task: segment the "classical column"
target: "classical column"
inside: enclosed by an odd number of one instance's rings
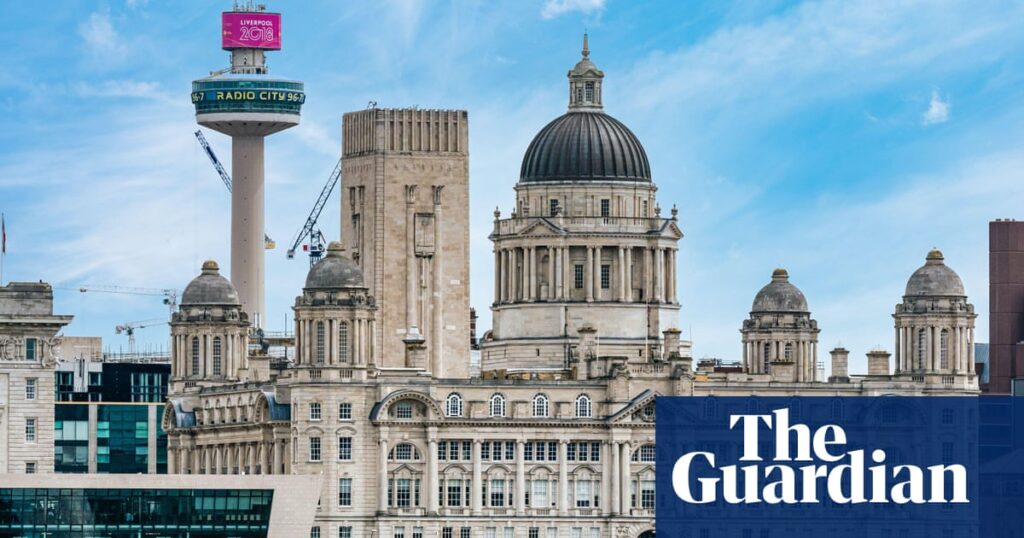
[[[586,251],[587,253],[586,264],[584,268],[584,279],[585,297],[587,302],[592,302],[594,299],[593,285],[594,277],[593,273],[594,257],[594,248],[588,246]]]
[[[620,472],[620,446],[618,442],[612,441],[610,445],[612,449],[611,454],[611,500],[611,514],[616,515],[620,514],[621,504],[620,498],[621,492],[621,487],[620,483],[621,477]]]
[[[524,515],[525,509],[525,442],[519,439],[516,443],[516,482],[515,493],[516,497],[514,505],[517,511],[517,515]]]
[[[592,284],[594,289],[593,294],[596,300],[602,300],[601,293],[602,288],[601,285],[601,278],[602,270],[601,272],[602,258],[602,247],[598,246],[594,248],[594,256]]]
[[[974,367],[975,361],[975,355],[974,344],[975,340],[974,327],[970,327],[968,330],[968,363],[972,372]]]
[[[572,270],[571,263],[571,246],[562,247],[562,297],[567,300],[570,298],[571,294],[570,290],[573,285],[574,280],[570,272]]]
[[[551,300],[556,297],[555,288],[555,274],[554,267],[555,269],[556,249],[548,245],[547,249],[548,259],[547,272],[548,292],[546,298],[544,299]]]
[[[521,286],[520,282],[519,259],[519,247],[510,248],[510,266],[509,268],[511,281],[510,288],[510,301],[515,302],[519,300]]]
[[[265,442],[262,442],[259,444],[260,474],[270,474],[269,444]]]
[[[257,454],[257,443],[248,443],[248,474],[256,474],[257,460],[256,458]]]
[[[620,479],[621,493],[621,515],[627,515],[630,513],[631,481],[630,462],[631,454],[630,444],[627,442],[622,444],[620,455],[620,471],[621,475]]]
[[[166,456],[167,460],[167,474],[178,474],[179,472],[177,468],[178,449],[174,448],[168,447]]]
[[[382,513],[387,511],[387,498],[388,482],[387,471],[388,449],[388,442],[386,438],[380,438],[379,443],[378,468],[378,512]]]
[[[617,273],[616,277],[617,283],[617,291],[616,295],[618,301],[622,302],[626,300],[625,295],[625,260],[624,247],[619,246],[617,250],[617,264],[616,269]]]
[[[202,468],[201,466],[202,462],[202,449],[199,447],[193,446],[191,451],[192,463],[190,471],[191,471],[191,474],[201,474]]]
[[[432,437],[437,434],[432,433],[428,443],[429,447],[427,477],[427,507],[428,513],[437,513],[439,507],[438,488],[438,476],[437,439]]]
[[[504,249],[498,249],[496,253],[496,263],[497,281],[496,288],[498,289],[497,293],[496,303],[499,304],[506,302],[507,292],[507,281],[506,270],[507,264],[506,260],[507,256],[507,251]]]
[[[643,294],[645,302],[652,302],[654,293],[653,286],[653,272],[651,267],[652,257],[652,252],[650,248],[645,248],[642,250],[643,254]]]
[[[656,262],[654,267],[656,272],[655,289],[655,295],[657,299],[657,302],[665,302],[665,284],[664,263],[665,259],[664,252],[664,248],[660,247],[656,247],[653,253],[656,259]]]
[[[482,508],[482,472],[481,449],[482,440],[478,439],[474,439],[472,449],[472,485],[471,492],[472,496],[471,503],[472,511],[473,515],[480,515]]]
[[[538,298],[538,278],[537,271],[538,267],[537,260],[537,247],[532,245],[529,249],[529,291],[530,301],[536,301]]]
[[[626,287],[626,301],[633,302],[633,294],[632,290],[633,284],[633,250],[631,246],[626,249],[625,283]]]
[[[559,440],[559,479],[558,483],[559,487],[558,494],[558,514],[561,516],[567,515],[568,509],[568,487],[567,440]]]
[[[666,273],[669,290],[667,301],[674,304],[678,302],[677,296],[676,267],[676,261],[677,249],[669,248],[667,251],[667,259],[668,267]]]

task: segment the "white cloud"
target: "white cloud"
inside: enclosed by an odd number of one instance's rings
[[[921,120],[922,126],[928,126],[936,124],[940,124],[948,121],[950,112],[950,104],[947,100],[943,100],[938,91],[933,89],[928,109],[922,115]]]
[[[606,4],[605,0],[547,0],[542,9],[541,14],[544,19],[553,19],[570,12],[577,11],[584,14],[599,13],[604,10]]]
[[[88,52],[95,60],[106,61],[123,59],[128,51],[121,35],[114,29],[109,12],[96,12],[91,14],[88,19],[79,25],[79,35],[84,39]]]

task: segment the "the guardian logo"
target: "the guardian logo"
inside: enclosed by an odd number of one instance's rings
[[[820,503],[825,500],[838,504],[882,503],[886,505],[968,503],[967,469],[961,464],[930,465],[924,468],[913,465],[888,465],[885,450],[843,450],[847,444],[847,432],[836,424],[827,424],[813,430],[806,424],[790,424],[789,409],[778,409],[769,414],[739,414],[729,416],[729,429],[742,428],[743,444],[740,462],[752,462],[748,465],[726,465],[718,468],[714,452],[698,451],[686,453],[675,461],[671,471],[672,487],[677,497],[688,504],[706,504],[724,501],[729,504],[748,504],[752,503],[785,504]],[[774,434],[774,450],[761,453],[761,424]]]

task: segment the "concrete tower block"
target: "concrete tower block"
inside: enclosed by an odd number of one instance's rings
[[[369,294],[376,298],[378,310],[374,346],[376,364],[386,367],[402,367],[405,345],[402,339],[412,326],[418,327],[426,343],[426,367],[435,378],[466,378],[469,374],[469,257],[468,116],[463,110],[370,109],[344,114],[342,126],[341,236],[355,262],[361,267]]]
[[[849,352],[845,348],[837,347],[830,352],[831,358],[831,368],[832,374],[829,378],[829,383],[843,383],[849,381],[848,364],[848,360]]]
[[[886,376],[890,374],[890,367],[889,365],[890,353],[884,350],[874,350],[867,353],[868,365],[868,375],[873,375]]]

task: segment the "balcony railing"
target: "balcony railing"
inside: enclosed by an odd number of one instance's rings
[[[554,223],[574,232],[631,233],[645,233],[660,229],[668,219],[657,217],[620,217],[561,216],[557,217],[543,217]],[[499,220],[495,222],[493,234],[500,235],[517,234],[542,217],[531,217],[527,216]]]

